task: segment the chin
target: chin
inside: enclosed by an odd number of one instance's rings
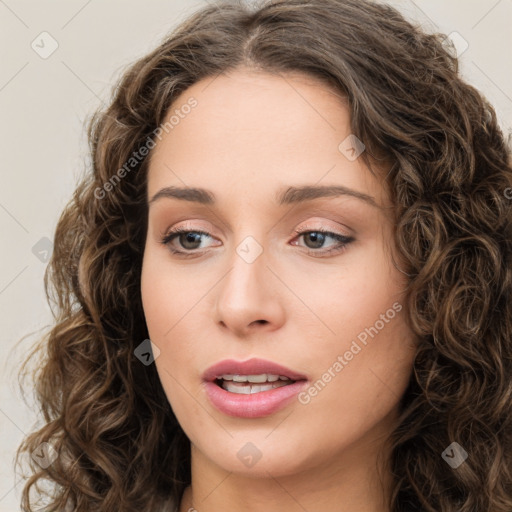
[[[310,445],[309,440],[292,442],[287,442],[277,437],[271,439],[274,434],[269,434],[270,430],[266,430],[256,434],[244,433],[234,434],[234,438],[230,438],[228,443],[222,444],[217,440],[215,441],[217,449],[213,452],[210,445],[203,448],[204,443],[193,443],[196,449],[200,451],[216,465],[228,472],[256,478],[283,477],[295,474],[312,469],[316,466],[325,463],[325,454],[319,453],[315,455],[304,450],[305,445]]]

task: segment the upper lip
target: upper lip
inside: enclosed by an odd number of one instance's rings
[[[209,367],[203,374],[203,380],[212,382],[224,374],[247,375],[271,374],[283,376],[295,381],[300,380],[306,380],[307,377],[284,366],[267,360],[256,358],[252,358],[245,361],[238,361],[231,359],[223,360]]]

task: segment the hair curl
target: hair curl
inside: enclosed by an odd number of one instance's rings
[[[174,416],[153,365],[142,367],[133,350],[148,336],[140,295],[140,278],[147,220],[146,187],[147,157],[100,199],[98,192],[164,120],[173,99],[197,81],[244,66],[270,73],[300,72],[319,79],[349,99],[352,133],[364,142],[369,155],[385,154],[391,165],[385,179],[394,203],[395,240],[408,281],[407,298],[408,321],[418,340],[411,380],[401,402],[399,427],[392,433],[392,468],[394,480],[390,505],[392,512],[511,512],[512,504],[512,214],[510,195],[512,183],[511,156],[491,105],[458,75],[458,63],[439,34],[426,34],[391,7],[361,0],[274,0],[253,8],[234,1],[207,7],[188,18],[159,47],[127,69],[108,108],[94,115],[89,128],[93,171],[84,175],[55,229],[54,252],[45,275],[45,290],[54,312],[55,323],[31,355],[39,354],[43,361],[35,376],[36,394],[46,424],[25,438],[17,454],[30,453],[42,442],[50,442],[60,455],[46,470],[33,464],[22,494],[23,511],[33,511],[29,491],[47,479],[54,484],[48,511],[162,511],[167,504],[178,504],[184,489],[190,482],[190,443]],[[454,471],[440,455],[455,440],[470,454],[464,464]]]

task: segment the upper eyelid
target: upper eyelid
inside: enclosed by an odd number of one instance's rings
[[[324,212],[315,212],[318,217],[317,219],[300,220],[299,225],[307,224],[300,231],[304,231],[309,229],[314,230],[328,230],[334,233],[341,234],[348,236],[354,235],[355,231],[347,225],[332,219],[329,220],[325,217],[320,217],[326,213]],[[209,228],[204,228],[200,226],[192,226],[189,224],[196,222],[203,222],[204,219],[189,219],[187,220],[177,221],[172,228],[168,228],[168,232],[170,233],[172,229],[175,229],[191,231],[207,231],[210,236],[214,236],[211,231],[218,231],[217,227],[212,230]],[[334,223],[340,226],[339,228],[329,227]],[[347,231],[344,233],[338,233],[339,229]],[[208,224],[212,223],[207,220]],[[231,228],[227,231],[231,232]]]
[[[344,234],[336,231],[324,228],[307,227],[307,226],[301,229],[298,228],[292,232],[295,236],[292,239],[298,238],[308,233],[315,232],[320,232],[326,235],[331,235],[331,238],[337,238],[341,237],[351,241],[355,238],[351,235]],[[216,238],[210,233],[199,228],[195,229],[191,229],[186,227],[181,227],[174,230],[170,230],[160,238],[164,241],[168,241],[164,243],[169,243],[177,239],[182,233],[196,233],[211,238]],[[182,249],[185,252],[195,252],[197,249],[190,250]]]
[[[318,231],[323,233],[344,236],[348,238],[352,236],[351,234],[338,232],[338,230],[324,226],[318,227],[308,225],[301,228],[297,228],[293,230],[293,234],[298,236],[306,233]],[[200,233],[204,236],[207,236],[211,238],[215,238],[215,235],[214,235],[206,229],[204,229],[197,227],[193,227],[181,226],[183,227],[172,228],[165,232],[161,236],[162,238],[167,237],[172,235],[176,235],[188,232]]]

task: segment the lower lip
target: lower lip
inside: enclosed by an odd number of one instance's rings
[[[307,381],[301,380],[288,385],[257,393],[251,394],[243,394],[228,392],[213,382],[206,382],[205,387],[207,395],[214,406],[223,413],[230,416],[246,418],[254,418],[267,416],[283,408],[290,403],[299,392],[307,386]]]

